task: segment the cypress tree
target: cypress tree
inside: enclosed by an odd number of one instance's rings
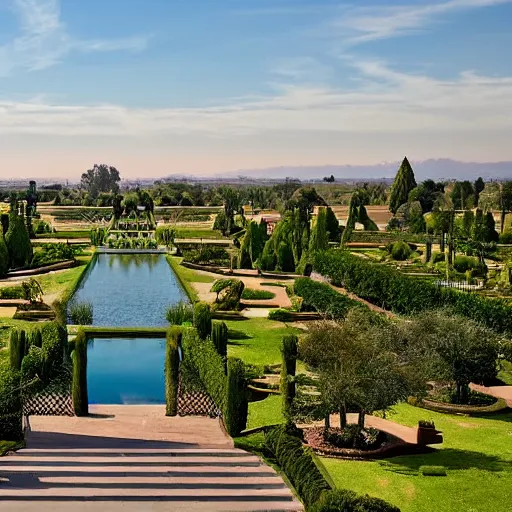
[[[212,333],[211,337],[217,351],[223,358],[227,357],[228,330],[227,325],[223,322],[213,322],[212,327]]]
[[[297,348],[298,340],[296,335],[290,335],[283,337],[281,349],[282,360],[280,384],[280,391],[282,399],[282,406],[283,414],[287,421],[290,422],[292,418],[293,401],[295,397],[296,387],[294,379],[296,371],[296,363],[298,350]]]
[[[32,338],[32,344],[37,347],[40,348],[42,347],[42,335],[40,330],[39,329],[35,329],[37,330],[33,331]]]
[[[28,266],[31,262],[33,253],[32,246],[26,226],[23,217],[12,211],[9,221],[9,228],[5,236],[5,240],[9,254],[10,262],[12,267],[17,268]]]
[[[366,209],[364,205],[360,204],[359,208],[357,221],[362,224],[363,224],[365,232],[366,231],[379,231],[378,227],[373,220],[369,217]]]
[[[310,253],[313,254],[318,251],[326,250],[328,247],[327,215],[327,208],[323,207],[318,207],[318,211],[317,215],[314,219],[310,237],[309,248]]]
[[[332,242],[339,242],[340,238],[340,227],[339,222],[336,216],[331,208],[327,206],[326,211],[326,224],[328,233],[329,241]]]
[[[283,240],[279,245],[278,249],[277,258],[277,263],[278,269],[284,272],[294,272],[295,268],[295,264],[293,251],[288,244]]]
[[[11,330],[9,348],[10,365],[11,369],[20,372],[24,354],[24,339],[22,345],[20,337],[20,333],[15,329]]]
[[[168,331],[166,347],[165,374],[166,379],[165,383],[166,387],[166,416],[176,416],[178,412],[178,397],[179,375],[179,347],[181,343],[182,335],[181,327],[173,326]]]
[[[391,189],[389,205],[389,209],[394,215],[402,204],[407,203],[410,191],[416,187],[416,183],[413,170],[406,156],[405,157],[398,171]]]
[[[0,277],[6,275],[9,269],[9,254],[7,246],[4,240],[3,235],[0,230]]]
[[[72,386],[73,407],[76,415],[79,416],[88,416],[88,399],[87,376],[87,339],[84,332],[81,328],[78,332],[74,342],[74,350],[72,354],[73,369]]]
[[[227,374],[227,397],[224,415],[224,421],[226,429],[229,435],[233,437],[237,436],[246,428],[248,411],[248,405],[247,386],[244,363],[240,359],[230,358],[227,364],[228,369]]]
[[[359,198],[355,192],[350,199],[349,207],[348,216],[341,240],[341,245],[344,246],[350,239],[352,232],[355,227],[357,219],[359,214],[358,210],[359,202]]]

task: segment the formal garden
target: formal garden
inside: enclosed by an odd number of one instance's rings
[[[89,414],[89,404],[165,403],[166,415],[204,414],[219,417],[238,447],[257,453],[283,473],[307,510],[407,511],[508,510],[511,496],[512,304],[509,299],[510,280],[507,209],[504,204],[506,186],[497,191],[481,184],[457,185],[448,193],[438,183],[416,185],[411,167],[405,159],[387,199],[392,216],[386,231],[381,231],[366,211],[375,191],[364,186],[348,194],[348,216],[342,225],[319,190],[290,184],[275,191],[274,201],[279,201],[280,221],[273,223],[253,213],[272,200],[261,192],[219,186],[214,206],[187,205],[190,189],[181,197],[185,204],[169,206],[160,186],[151,191],[135,190],[121,197],[116,189],[106,205],[79,205],[83,208],[103,208],[82,241],[70,244],[73,239],[37,242],[45,235],[58,234],[44,224],[26,198],[12,199],[9,214],[3,216],[0,246],[0,300],[0,451],[23,445],[22,415],[50,394],[62,397],[62,409],[79,416]],[[496,201],[493,194],[501,194],[500,234],[488,204]],[[169,209],[161,220],[156,208]]]

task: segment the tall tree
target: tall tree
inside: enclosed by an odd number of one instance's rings
[[[501,217],[500,228],[500,232],[503,233],[505,221],[505,217],[508,212],[512,211],[512,181],[508,181],[501,184],[500,203]]]
[[[392,213],[395,214],[399,207],[408,201],[409,194],[417,185],[415,179],[413,170],[406,156],[405,157],[398,171],[391,189],[389,208]]]
[[[473,189],[474,187],[474,207],[478,206],[480,194],[484,189],[485,188],[485,184],[484,180],[480,177],[474,182]]]
[[[419,201],[422,207],[423,213],[429,212],[433,210],[436,201],[444,192],[444,183],[437,183],[430,179],[425,181],[409,192],[408,201],[411,202]]]
[[[96,199],[101,192],[119,193],[119,183],[121,179],[119,172],[115,167],[104,164],[94,164],[93,168],[86,171],[81,177],[81,187],[86,190],[92,198]]]
[[[466,180],[461,182],[459,181],[456,182],[452,191],[450,195],[453,205],[454,209],[459,210],[471,209],[474,205],[475,191],[471,182]]]
[[[326,250],[328,247],[329,237],[328,239],[327,222],[327,207],[319,207],[318,212],[316,216],[313,220],[313,226],[311,230],[311,234],[309,244],[309,250],[311,254],[313,254],[318,251]]]

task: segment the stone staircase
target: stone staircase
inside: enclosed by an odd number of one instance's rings
[[[59,419],[61,432],[31,430],[28,436],[27,448],[0,458],[0,510],[51,512],[92,510],[109,512],[197,510],[228,511],[299,511],[303,509],[279,475],[256,456],[233,447],[224,434],[215,432],[218,421],[194,417],[163,420],[156,435],[141,435],[141,429],[133,431],[133,438],[128,438],[125,430],[120,437],[91,435],[117,423],[111,419],[69,418],[37,419],[42,429]],[[178,433],[188,428],[204,429],[203,443],[185,442]],[[161,438],[165,426],[167,437],[176,439],[167,441]],[[211,443],[214,432],[219,444]]]

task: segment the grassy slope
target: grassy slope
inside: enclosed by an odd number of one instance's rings
[[[202,227],[198,227],[190,226],[184,227],[178,226],[175,227],[176,231],[176,239],[189,239],[193,238],[214,239],[228,239],[219,231],[210,229]]]
[[[249,412],[247,425],[247,429],[251,429],[263,426],[276,424],[285,422],[282,413],[282,401],[280,395],[271,395],[263,400],[249,403]]]
[[[502,381],[508,385],[512,385],[512,363],[508,361],[502,361],[501,364],[501,371],[500,371],[498,376]]]
[[[228,355],[241,358],[246,363],[262,366],[281,362],[281,356],[280,352],[281,342],[284,335],[297,334],[301,331],[295,328],[289,327],[281,322],[273,321],[262,318],[253,318],[242,320],[226,320],[229,331],[229,335]]]
[[[512,499],[512,412],[488,418],[474,418],[440,414],[402,404],[396,407],[391,419],[413,427],[421,419],[434,419],[437,428],[443,432],[445,442],[441,448],[430,454],[397,457],[382,461],[363,462],[323,459],[323,463],[338,486],[380,497],[400,507],[403,512],[451,512],[460,511],[483,512],[505,512],[510,510]],[[442,465],[447,469],[448,477],[427,477],[419,475],[418,468],[423,465]]]
[[[189,269],[180,265],[183,259],[183,258],[168,255],[166,258],[169,264],[185,289],[190,299],[194,302],[198,300],[197,293],[193,286],[193,282],[209,283],[215,280],[213,277],[196,272],[195,270]]]

